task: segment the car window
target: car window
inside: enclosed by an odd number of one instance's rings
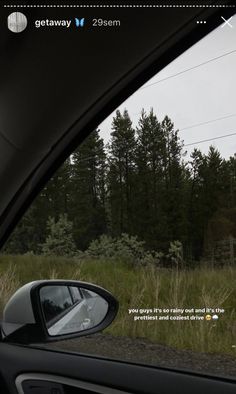
[[[32,280],[47,278],[72,279],[95,283],[109,290],[119,300],[120,310],[114,322],[101,334],[48,344],[51,349],[84,353],[149,365],[192,370],[215,375],[236,376],[236,165],[236,45],[236,15],[228,24],[221,25],[157,74],[119,107],[84,141],[53,176],[23,218],[8,241],[0,258],[1,309],[9,297],[19,286]],[[53,305],[47,303],[47,287],[43,291],[45,316],[49,323],[67,308],[82,298],[90,308],[95,308],[97,300],[91,292],[70,287],[70,291],[65,288],[67,303],[61,303],[62,293],[54,293]]]
[[[78,287],[76,287],[70,286],[69,289],[72,297],[73,303],[77,303],[82,300],[82,297],[81,292]]]

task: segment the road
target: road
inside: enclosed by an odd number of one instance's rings
[[[114,337],[109,334],[102,334],[100,333],[72,340],[57,342],[45,345],[45,347],[57,350],[95,355],[113,359],[162,367],[170,368],[183,369],[191,371],[220,376],[236,377],[236,356],[208,354],[195,352],[188,350],[182,350],[176,349],[162,345],[152,343],[145,339],[134,339],[126,337]]]

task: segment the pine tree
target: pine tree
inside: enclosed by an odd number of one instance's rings
[[[106,157],[103,140],[99,136],[99,131],[95,129],[79,147],[73,155],[72,160],[72,191],[70,216],[74,223],[74,236],[78,248],[83,250],[87,248],[91,241],[106,232],[107,223],[106,216],[106,203],[105,196],[106,192],[105,187],[106,161]]]
[[[161,245],[165,231],[165,218],[163,214],[162,200],[163,188],[163,175],[162,152],[163,152],[165,143],[159,122],[151,109],[150,113],[147,115],[143,109],[137,128],[137,143],[135,160],[136,162],[137,172],[135,186],[136,184],[136,210],[136,226],[140,239],[144,239],[150,248],[156,248]]]
[[[142,111],[137,130],[138,136],[136,154],[137,176],[137,218],[138,222],[137,226],[141,239],[145,240],[149,248],[159,249],[167,248],[170,240],[178,240],[183,241],[182,233],[185,229],[184,212],[183,208],[186,183],[186,169],[182,162],[182,153],[183,143],[179,140],[178,131],[174,130],[174,126],[170,119],[166,116],[160,124],[152,109],[148,115]]]
[[[132,126],[132,123],[127,110],[124,110],[123,115],[118,111],[113,119],[111,137],[108,147],[109,154],[108,155],[109,162],[108,183],[109,204],[111,229],[112,235],[119,235],[126,232],[130,234],[134,231],[133,224],[134,211],[133,207],[134,187],[134,168],[135,138],[135,131]]]
[[[43,254],[47,255],[64,256],[73,256],[76,251],[76,247],[73,238],[73,223],[68,220],[67,215],[59,215],[58,221],[55,221],[55,218],[49,217],[47,224],[47,228],[49,233],[44,244],[42,244],[42,250]]]
[[[167,220],[168,233],[167,238],[170,240],[178,240],[183,243],[185,240],[187,230],[186,228],[187,224],[185,217],[186,191],[186,185],[187,175],[186,166],[183,162],[183,158],[185,154],[183,151],[183,141],[181,141],[178,134],[178,130],[175,130],[173,123],[169,117],[166,115],[161,124],[161,128],[165,142],[163,145],[164,150],[162,153],[163,167],[165,183],[165,190],[163,198],[165,213]]]
[[[206,247],[209,222],[221,206],[221,202],[224,201],[224,190],[226,185],[224,180],[223,171],[223,161],[218,150],[211,146],[207,155],[202,154],[200,150],[195,149],[191,156],[192,160],[191,164],[192,170],[191,182],[192,184],[191,188],[190,207],[189,213],[191,214],[189,221],[190,225],[189,230],[189,234],[191,234],[194,258],[199,259],[203,255],[204,249],[204,242]]]

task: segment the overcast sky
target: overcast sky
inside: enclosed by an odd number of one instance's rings
[[[168,115],[175,124],[175,128],[180,130],[179,134],[186,144],[193,143],[202,140],[236,132],[236,15],[231,19],[232,29],[228,25],[219,27],[187,51],[150,80],[119,107],[122,112],[126,107],[135,127],[143,107],[148,112],[152,106],[159,120]],[[203,152],[207,152],[211,144],[219,149],[222,155],[226,158],[236,153],[236,135],[227,138],[215,140],[187,147],[188,155],[196,147],[200,148]],[[148,85],[173,75],[234,50],[235,52],[179,75],[145,88]],[[103,138],[107,143],[111,130],[111,124],[114,112],[99,127]],[[228,118],[191,128],[189,126],[227,116]]]

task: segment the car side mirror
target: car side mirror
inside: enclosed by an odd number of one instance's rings
[[[118,302],[109,292],[98,286],[89,283],[77,281],[57,280],[41,280],[28,283],[16,291],[5,306],[3,313],[2,327],[1,328],[3,341],[18,343],[35,343],[48,342],[73,338],[82,336],[98,332],[109,326],[116,316],[118,309]]]

